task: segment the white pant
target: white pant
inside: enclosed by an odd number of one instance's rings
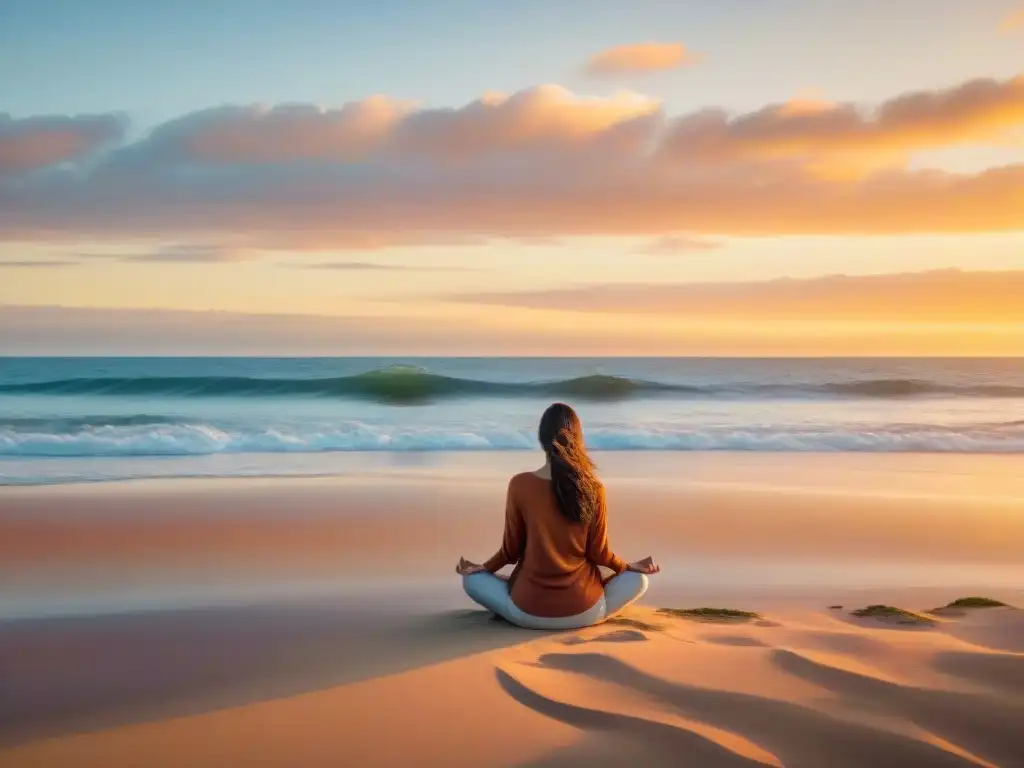
[[[564,617],[538,617],[522,612],[511,599],[508,582],[490,573],[482,572],[463,577],[463,586],[468,596],[478,604],[518,626],[530,629],[575,629],[593,625],[622,610],[643,595],[648,587],[648,579],[646,575],[630,571],[625,571],[611,579],[605,586],[603,594],[594,606],[580,614]]]

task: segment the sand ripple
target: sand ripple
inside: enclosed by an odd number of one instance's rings
[[[724,625],[661,619],[641,608],[621,622],[572,633],[523,633],[490,621],[480,612],[438,615],[402,638],[403,647],[427,660],[424,665],[394,667],[394,672],[295,695],[252,701],[215,710],[27,741],[0,752],[0,766],[59,768],[63,766],[282,766],[444,766],[467,762],[467,755],[485,756],[480,765],[563,766],[671,765],[704,768],[779,766],[790,768],[903,768],[957,766],[1024,767],[1024,654],[992,650],[985,644],[1006,639],[1019,617],[1011,611],[944,619],[928,632],[838,621],[826,611],[773,615],[764,624]],[[364,652],[382,654],[380,638],[370,638]],[[423,653],[431,643],[445,653]]]

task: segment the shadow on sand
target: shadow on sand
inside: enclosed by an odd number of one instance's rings
[[[415,616],[353,608],[336,602],[301,603],[137,613],[98,617],[46,619],[0,622],[0,658],[4,659],[3,693],[0,697],[0,747],[51,736],[206,711],[318,690],[534,640],[545,633],[527,632],[494,620],[486,611],[466,610]]]
[[[604,654],[583,652],[569,654],[547,653],[539,658],[539,665],[615,684],[659,702],[682,717],[740,735],[778,757],[784,765],[847,767],[870,765],[880,768],[904,768],[908,766],[965,766],[977,763],[933,745],[904,735],[851,722],[841,722],[820,711],[794,703],[748,694],[704,688],[660,679]],[[664,748],[664,755],[702,754],[693,764],[722,766],[759,764],[682,727],[610,713],[555,701],[529,689],[505,670],[496,670],[499,685],[514,699],[537,712],[582,729],[594,731],[620,731],[644,738],[649,744],[657,740]],[[784,657],[775,660],[790,674],[814,677],[814,682],[829,688],[843,686],[842,694],[855,693],[845,688],[849,681],[828,680]],[[1017,743],[1015,735],[1001,732],[997,747],[986,751],[1003,753]]]

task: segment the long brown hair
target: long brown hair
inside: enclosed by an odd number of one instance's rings
[[[548,407],[541,418],[538,433],[539,443],[547,456],[550,466],[552,484],[559,510],[571,521],[587,524],[594,517],[600,502],[601,485],[596,475],[594,465],[587,452],[583,437],[582,423],[576,413],[568,404],[556,403]]]

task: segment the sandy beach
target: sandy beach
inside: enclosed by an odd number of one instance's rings
[[[0,661],[0,766],[146,766],[531,765],[1024,766],[1024,610],[995,607],[928,612],[958,598],[977,595],[1024,606],[1024,474],[1018,457],[766,455],[600,455],[610,495],[612,544],[627,558],[653,554],[664,566],[640,605],[618,620],[579,632],[527,632],[492,619],[464,598],[452,569],[458,556],[486,556],[497,544],[504,479],[529,457],[517,454],[447,459],[424,465],[364,468],[333,478],[158,481],[0,489]],[[757,614],[735,618],[680,616],[662,609],[732,608]],[[852,611],[875,603],[906,609],[907,615],[855,616]]]

